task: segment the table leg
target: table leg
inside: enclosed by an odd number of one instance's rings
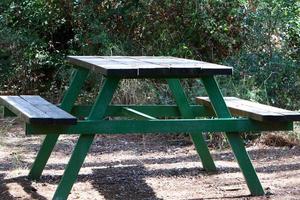
[[[72,187],[76,180],[81,167],[87,154],[92,143],[95,135],[80,135],[77,143],[73,151],[72,155],[66,168],[62,178],[58,186],[54,195],[53,199],[67,199]],[[112,98],[114,93],[118,86],[119,79],[114,79],[108,78],[105,83],[102,89],[97,98],[95,103],[92,108],[88,117],[88,120],[93,120],[102,119],[105,115],[106,110]]]
[[[180,111],[181,115],[185,118],[189,119],[190,118],[195,118],[195,117],[190,106],[189,105],[187,98],[184,92],[179,80],[177,79],[167,79],[168,84],[170,89],[172,92]],[[203,168],[207,171],[211,172],[215,172],[217,170],[213,160],[206,143],[202,133],[191,133],[190,135],[195,146],[197,152],[202,162],[203,166]]]
[[[48,133],[45,138],[40,149],[34,162],[29,173],[29,178],[34,179],[39,179],[46,164],[57,141],[59,137],[59,134],[53,134],[49,135]],[[70,112],[76,100],[83,85],[85,80],[86,80],[89,70],[85,69],[78,69],[76,70],[75,70],[71,80],[70,86],[68,90],[66,92],[60,106],[64,111]]]
[[[258,196],[260,195],[264,195],[264,191],[253,166],[246,150],[242,139],[239,134],[235,133],[226,133],[227,138],[230,144],[237,161],[244,176],[249,189],[252,195]],[[227,107],[216,81],[211,75],[207,77],[202,77],[202,81],[207,92],[213,107],[216,114],[219,118],[231,118],[231,115]]]

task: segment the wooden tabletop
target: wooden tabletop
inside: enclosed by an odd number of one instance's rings
[[[67,59],[69,63],[82,67],[97,71],[108,77],[131,78],[193,78],[210,75],[232,75],[232,67],[225,66],[206,62],[187,59],[172,57],[150,56],[68,56]]]

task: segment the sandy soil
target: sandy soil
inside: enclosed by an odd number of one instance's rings
[[[220,151],[216,150],[211,151],[219,171],[214,174],[209,174],[204,171],[192,144],[186,137],[179,137],[158,135],[144,136],[137,135],[125,136],[104,136],[96,136],[94,143],[68,199],[174,199],[289,199],[300,199],[300,147],[268,147],[261,144],[253,145],[247,148],[255,166],[259,177],[267,193],[265,197],[250,197],[245,182],[232,153],[229,149]],[[51,157],[41,179],[37,182],[28,180],[26,176],[38,150],[43,136],[25,136],[22,126],[2,120],[0,124],[0,199],[51,199],[58,184],[77,138],[73,136],[62,136]]]

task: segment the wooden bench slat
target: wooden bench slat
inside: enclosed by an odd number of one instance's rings
[[[0,96],[0,103],[25,120],[26,123],[31,123],[54,124],[64,124],[68,125],[71,124],[75,124],[77,121],[76,117],[73,116],[56,106],[47,101],[39,96],[27,95],[20,96]]]
[[[51,122],[52,119],[46,114],[35,107],[34,107],[29,103],[23,99],[18,96],[0,96],[0,103],[22,118],[28,123],[48,122]]]
[[[21,97],[32,105],[36,107],[43,112],[47,114],[50,118],[54,120],[54,123],[60,123],[75,124],[77,120],[74,116],[68,113],[49,102],[39,96],[25,95],[21,95]]]
[[[252,103],[252,102],[240,99],[241,101],[237,100],[239,99],[233,100],[228,100],[225,96],[225,101],[227,105],[233,114],[236,115],[248,116],[253,119],[260,121],[275,121],[279,119],[279,118],[283,119],[285,117],[283,114],[271,112],[262,108],[258,107],[253,106],[255,105],[246,104],[248,103]]]
[[[275,107],[258,103],[234,97],[224,97],[227,106],[230,110],[233,115],[235,115],[246,116],[255,120],[262,121],[300,121],[300,112],[292,111]],[[208,97],[197,97],[196,99],[197,103],[199,103],[209,107],[211,107],[210,101]]]
[[[243,105],[247,105],[252,106],[257,108],[262,109],[265,111],[271,112],[274,113],[274,112],[279,113],[284,115],[285,114],[289,115],[300,114],[299,112],[292,111],[276,107],[262,104],[250,101],[249,101],[242,99],[241,99],[234,97],[235,102],[236,101],[240,101]]]

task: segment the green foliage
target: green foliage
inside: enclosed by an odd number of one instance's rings
[[[226,60],[226,63],[234,67],[235,71],[234,76],[232,77],[230,82],[224,83],[230,88],[235,89],[232,91],[226,91],[228,95],[237,95],[246,99],[250,99],[256,101],[293,109],[297,109],[299,106],[297,99],[300,99],[299,93],[300,89],[299,78],[297,74],[297,63],[279,54],[275,53],[270,58],[269,54],[263,53],[258,54],[241,52],[241,53]]]
[[[77,55],[166,55],[197,59],[212,62],[228,64],[234,67],[234,76],[219,79],[225,94],[239,96],[258,101],[298,110],[300,106],[300,65],[300,3],[296,0],[234,0],[230,1],[216,0],[194,0],[190,1],[174,0],[157,1],[93,0],[72,1],[40,0],[2,0],[0,4],[0,89],[2,93],[33,93],[47,95],[55,100],[61,95],[69,76],[69,71],[65,67],[65,56],[70,54]],[[127,89],[136,88],[139,99],[132,98],[130,92],[122,90],[115,101],[144,102],[153,101],[168,102],[172,101],[165,87],[152,81],[135,81],[127,81],[125,85],[132,84]],[[85,89],[84,96],[88,102],[93,96],[96,89],[92,85],[96,83],[101,84],[102,80],[92,77]],[[185,87],[191,92],[191,97],[204,93],[196,86],[198,80],[191,80],[184,83]]]
[[[260,3],[256,3],[255,7],[243,20],[243,26],[245,30],[243,31],[244,43],[237,54],[231,56],[223,61],[226,63],[235,67],[235,73],[231,83],[235,89],[235,94],[250,99],[292,109],[299,109],[300,89],[300,79],[299,72],[300,56],[299,52],[300,24],[300,5],[298,1],[276,1],[268,0]]]

